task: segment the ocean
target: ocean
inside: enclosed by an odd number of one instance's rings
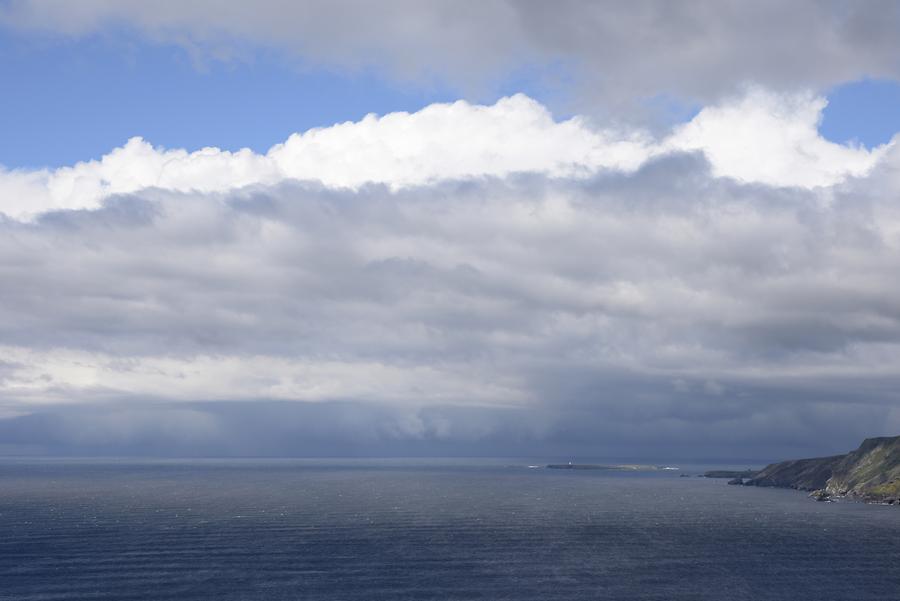
[[[0,461],[0,601],[119,600],[447,600],[753,600],[890,600],[900,598],[900,508],[852,503],[816,503],[797,491],[728,486],[724,480],[678,477],[693,470],[630,473],[529,469],[527,460],[222,460],[144,461],[7,459]]]

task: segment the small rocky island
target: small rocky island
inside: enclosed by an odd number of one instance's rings
[[[844,455],[787,461],[772,464],[740,483],[746,486],[777,487],[809,491],[817,500],[829,501],[839,497],[873,503],[900,504],[900,436],[865,439],[858,449]]]

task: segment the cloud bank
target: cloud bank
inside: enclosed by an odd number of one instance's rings
[[[656,157],[672,153],[699,152],[709,161],[716,176],[775,186],[825,187],[868,172],[888,148],[867,149],[836,144],[823,139],[816,130],[826,101],[809,94],[781,95],[754,89],[744,96],[703,109],[693,119],[659,140],[640,130],[606,130],[593,128],[580,116],[557,122],[544,106],[523,95],[504,98],[489,107],[460,102],[431,105],[415,113],[394,113],[295,134],[263,155],[245,149],[235,153],[207,147],[194,152],[160,149],[137,137],[102,158],[55,170],[0,171],[0,194],[5,199],[0,211],[16,218],[26,218],[53,209],[97,208],[108,195],[131,193],[147,188],[184,192],[220,192],[252,185],[270,185],[289,180],[315,181],[328,188],[360,189],[363,185],[382,184],[394,190],[452,180],[507,176],[514,173],[538,173],[554,178],[589,179],[601,171],[632,172]]]
[[[162,150],[136,139],[101,159],[53,171],[8,171],[0,175],[4,218],[0,225],[0,385],[0,442],[8,449],[266,454],[364,452],[602,452],[659,456],[727,449],[730,456],[763,457],[852,446],[861,436],[898,431],[900,336],[900,206],[897,202],[899,154],[894,143],[873,151],[826,142],[814,130],[824,102],[812,96],[757,92],[708,108],[661,140],[642,133],[595,131],[582,120],[555,121],[544,107],[521,95],[485,107],[458,102],[295,134],[263,156],[244,152]]]
[[[900,78],[898,30],[900,11],[893,2],[846,3],[839,0],[803,0],[791,2],[722,0],[681,3],[658,0],[638,3],[566,1],[553,3],[489,0],[464,5],[447,0],[423,2],[400,0],[375,4],[353,0],[293,2],[274,0],[224,4],[210,0],[140,2],[136,0],[11,0],[0,8],[0,23],[20,31],[42,30],[76,37],[102,33],[116,26],[130,28],[155,41],[180,44],[201,58],[252,58],[255,49],[276,49],[308,65],[357,70],[372,68],[415,86],[436,80],[464,88],[494,85],[511,73],[536,72],[551,80],[558,80],[560,70],[572,74],[584,102],[581,108],[604,106],[618,114],[633,101],[662,95],[707,104],[733,94],[748,81],[781,91],[824,88],[865,77]]]

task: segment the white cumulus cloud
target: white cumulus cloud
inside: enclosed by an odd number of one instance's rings
[[[393,189],[457,179],[506,176],[512,173],[535,173],[553,177],[586,178],[606,170],[631,172],[654,157],[673,152],[694,151],[704,154],[718,176],[777,186],[828,186],[867,172],[886,151],[887,145],[873,150],[832,143],[819,136],[817,126],[826,101],[811,95],[780,95],[753,89],[748,95],[705,109],[664,139],[653,140],[646,132],[594,129],[578,116],[558,122],[544,106],[522,94],[504,98],[489,107],[462,102],[431,105],[415,113],[393,113],[296,133],[263,155],[244,149],[236,153],[208,147],[194,152],[157,148],[137,137],[101,158],[54,170],[0,170],[0,211],[19,219],[56,209],[97,208],[105,197],[151,188],[175,191],[222,192],[251,185],[270,185],[286,180],[309,180],[330,188],[357,188],[367,184],[383,184]]]

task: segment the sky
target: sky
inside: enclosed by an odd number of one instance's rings
[[[900,434],[900,138],[900,4],[892,2],[511,2],[282,2],[0,0],[0,455],[155,456],[532,456],[759,462],[848,451],[868,436]]]

